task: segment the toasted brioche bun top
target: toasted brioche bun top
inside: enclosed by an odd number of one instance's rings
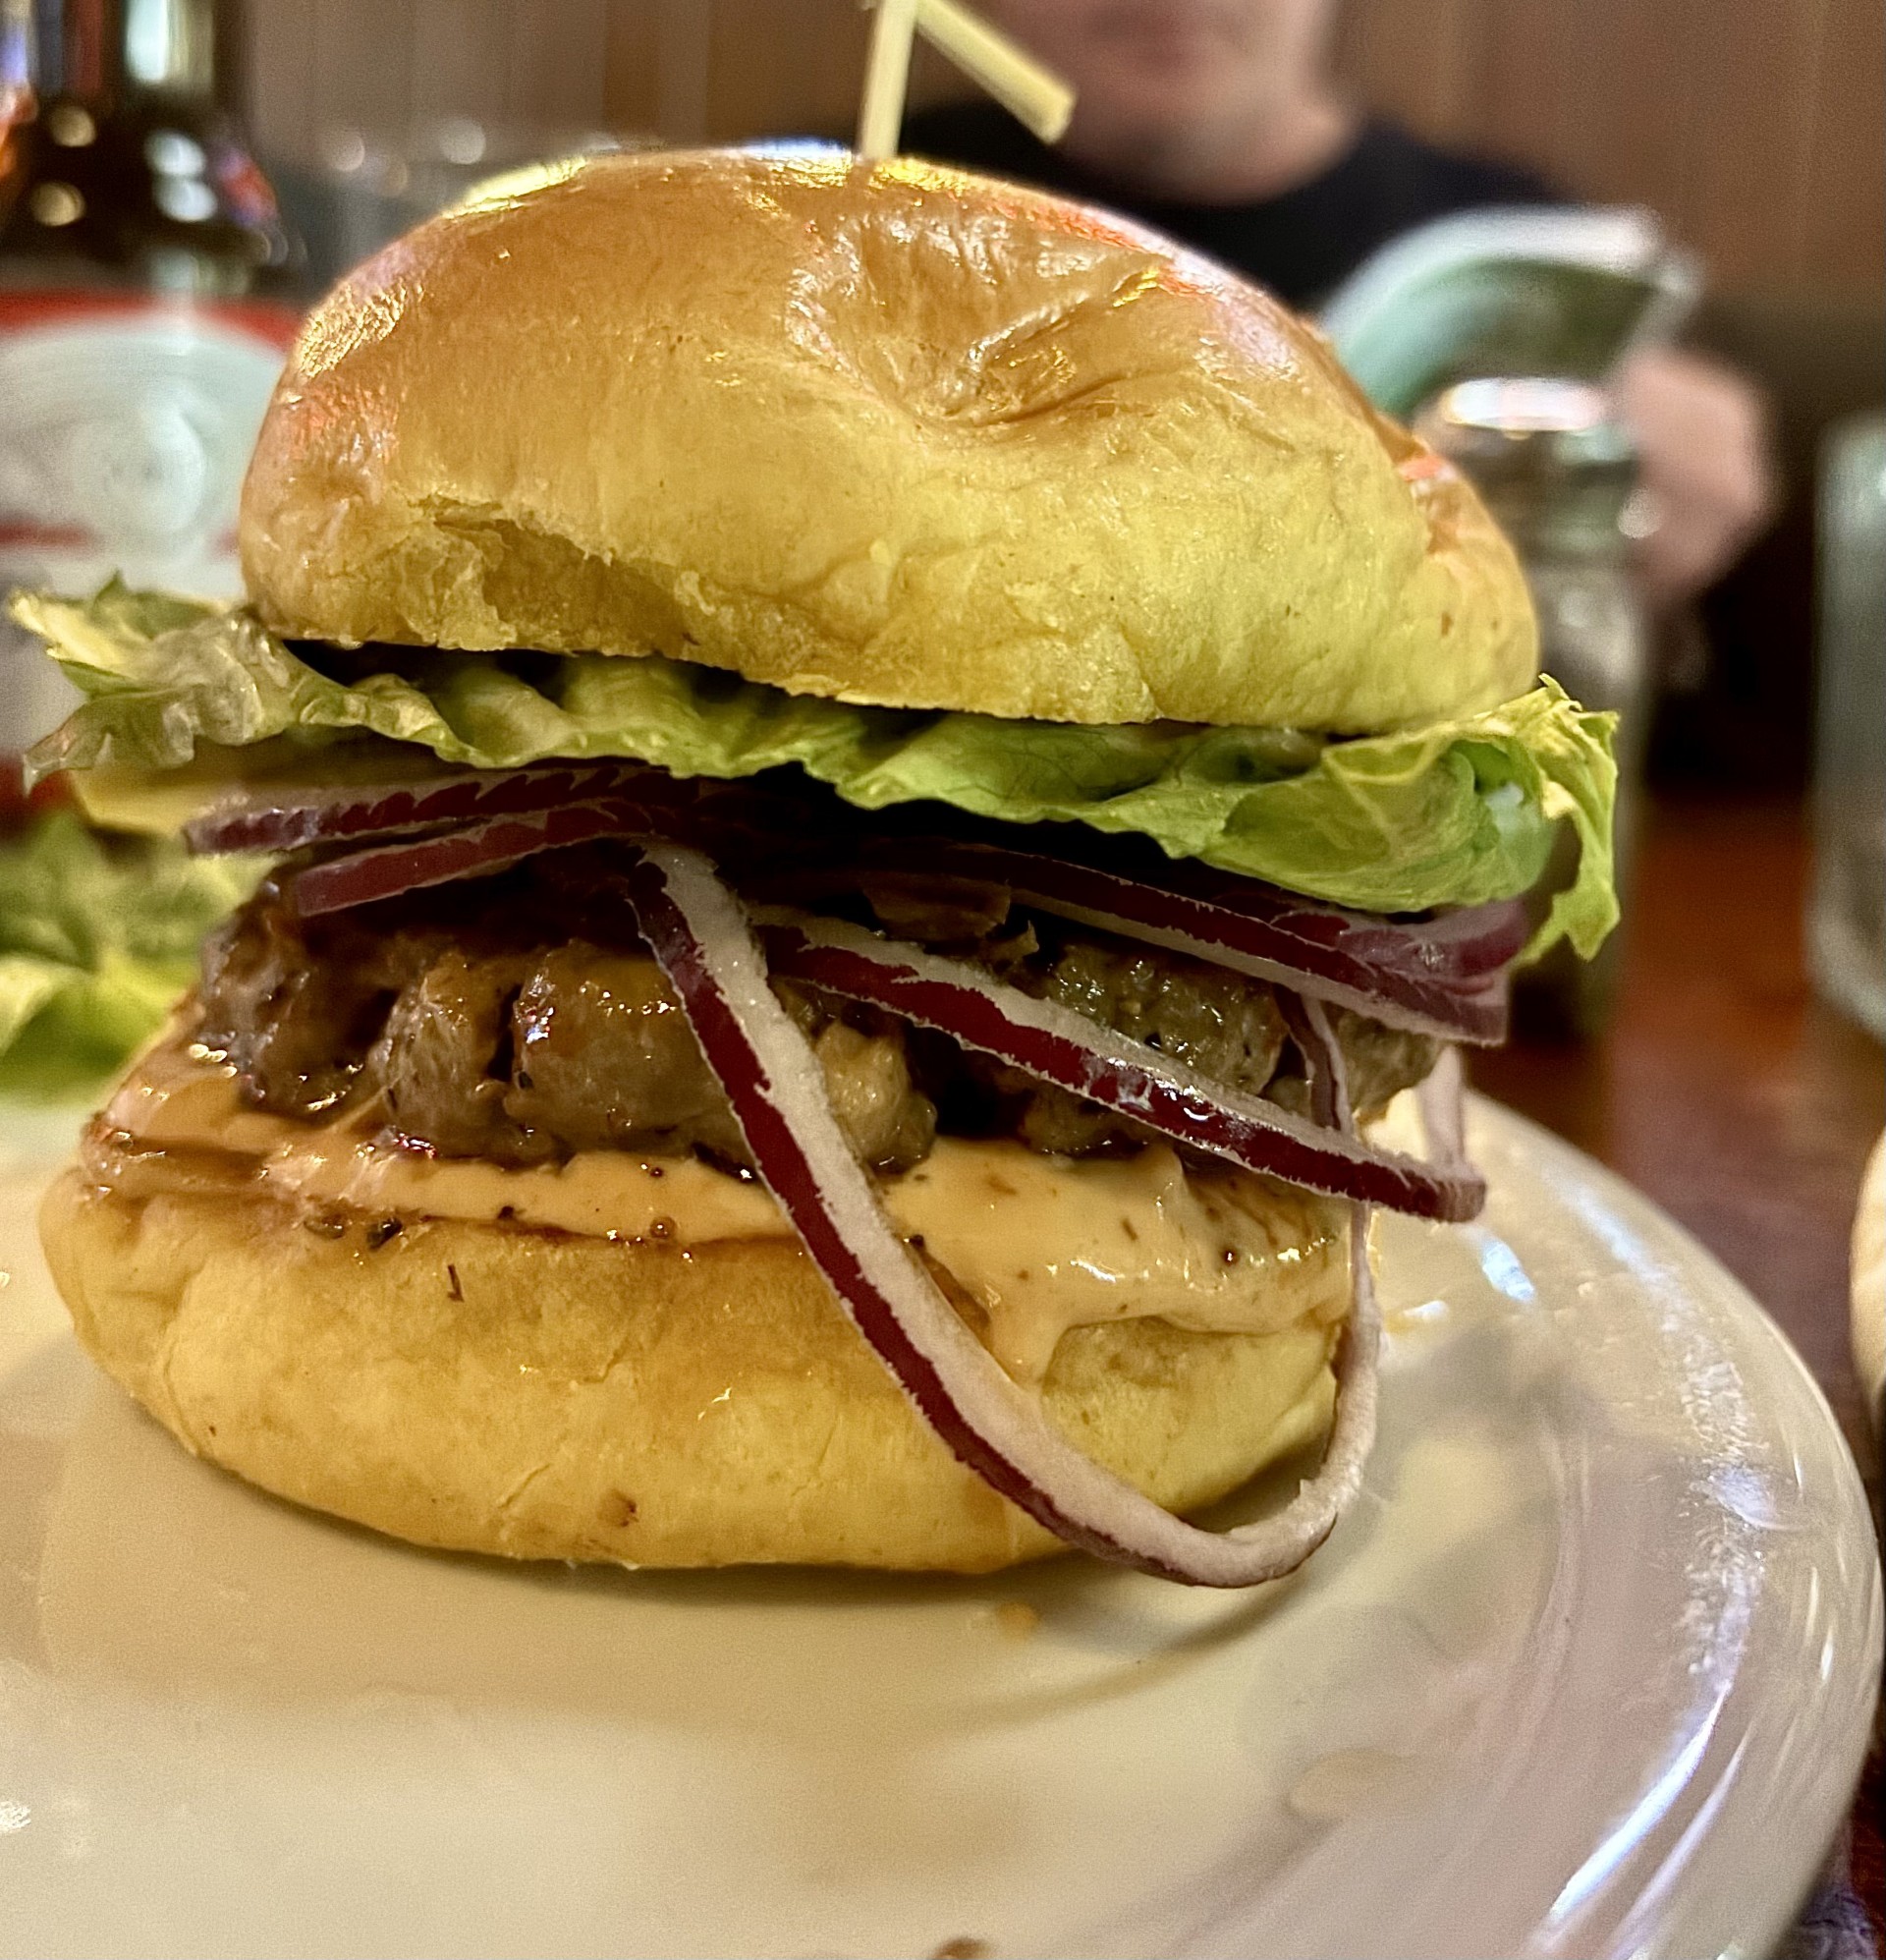
[[[307,322],[263,425],[243,496],[242,550],[252,602],[278,630],[334,641],[678,656],[796,691],[869,702],[1097,724],[1159,719],[1374,732],[1493,704],[1525,689],[1537,659],[1530,607],[1513,555],[1463,479],[1412,437],[1373,412],[1312,332],[1257,290],[1118,219],[1035,193],[926,164],[705,151],[591,160],[433,219],[337,288]]]

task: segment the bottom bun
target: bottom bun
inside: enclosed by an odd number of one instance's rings
[[[47,1195],[40,1225],[49,1263],[88,1352],[191,1450],[278,1494],[422,1544],[501,1554],[654,1566],[786,1562],[981,1572],[1056,1550],[1059,1542],[962,1467],[903,1398],[796,1243],[780,1239],[717,1241],[684,1250],[445,1219],[318,1218],[239,1189],[126,1199],[73,1169]],[[1273,1334],[1196,1333],[1145,1318],[1074,1329],[1061,1340],[1045,1382],[1046,1410],[1079,1447],[1173,1509],[1195,1509],[1326,1429],[1334,1394],[1328,1360],[1337,1330],[1311,1317]]]

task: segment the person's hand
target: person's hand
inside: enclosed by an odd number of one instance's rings
[[[1726,570],[1767,521],[1775,503],[1775,478],[1766,404],[1752,382],[1727,366],[1692,353],[1668,347],[1645,347],[1627,358],[1616,378],[1620,411],[1637,445],[1652,523],[1638,546],[1638,563],[1647,597],[1655,607],[1668,607],[1702,590]]]

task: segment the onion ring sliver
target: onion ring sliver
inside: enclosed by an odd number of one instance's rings
[[[1368,1266],[1366,1206],[1355,1206],[1350,1234],[1355,1300],[1337,1363],[1337,1411],[1321,1466],[1278,1514],[1217,1535],[1181,1520],[1074,1448],[985,1350],[895,1230],[832,1114],[817,1058],[768,984],[766,963],[739,902],[702,855],[685,846],[650,842],[627,875],[642,934],[683,1004],[741,1125],[757,1169],[848,1314],[916,1408],[952,1451],[990,1485],[1062,1540],[1113,1561],[1185,1583],[1236,1589],[1277,1579],[1298,1568],[1326,1538],[1359,1486],[1374,1429],[1380,1321]]]

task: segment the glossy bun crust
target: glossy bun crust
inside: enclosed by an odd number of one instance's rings
[[[422,1219],[384,1239],[358,1214],[337,1238],[311,1232],[293,1209],[240,1189],[130,1199],[72,1169],[50,1189],[39,1222],[48,1260],[86,1350],[190,1449],[276,1493],[419,1543],[507,1555],[664,1566],[781,1561],[980,1572],[1058,1549],[1056,1541],[964,1469],[910,1408],[791,1240],[727,1241],[684,1250]],[[1314,1321],[1266,1335],[1189,1333],[1152,1319],[1074,1330],[1060,1345],[1045,1389],[1049,1412],[1083,1449],[1170,1505],[1188,1509],[1235,1487],[1265,1463],[1322,1433],[1331,1410],[1330,1328]]]
[[[708,152],[598,159],[430,221],[355,273],[313,313],[277,390],[244,489],[243,557],[253,603],[281,631],[336,641],[679,655],[795,691],[863,701],[1100,724],[1161,719],[1375,732],[1497,703],[1528,686],[1537,660],[1530,605],[1511,552],[1463,479],[1364,403],[1314,333],[1256,290],[1124,222],[1048,196],[925,164]]]

